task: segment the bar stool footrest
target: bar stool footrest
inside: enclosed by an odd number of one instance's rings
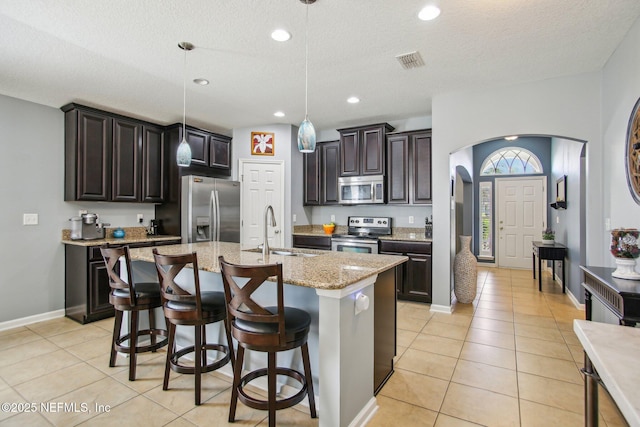
[[[276,367],[276,375],[284,375],[292,378],[301,384],[301,389],[295,394],[289,397],[281,399],[276,399],[275,406],[276,410],[288,408],[301,402],[307,395],[307,385],[305,377],[300,372],[288,368]],[[268,376],[268,368],[263,368],[250,372],[242,377],[238,386],[238,399],[247,406],[255,409],[264,410],[268,410],[269,406],[269,401],[255,398],[249,395],[244,391],[244,387],[253,380],[259,377]]]
[[[207,344],[202,346],[207,350],[217,351],[224,354],[223,357],[201,367],[200,372],[203,373],[215,370],[227,364],[230,360],[230,354],[229,349],[226,345],[218,344]],[[171,355],[170,362],[171,369],[178,373],[191,374],[195,374],[195,367],[187,365],[180,364],[180,358],[188,354],[195,353],[195,346],[188,346],[177,351]]]
[[[137,336],[138,339],[143,336],[152,336],[152,335],[165,337],[154,344],[149,344],[142,346],[135,346],[135,353],[142,353],[151,351],[155,351],[162,347],[166,346],[168,344],[167,331],[163,329],[147,329],[138,331]],[[116,351],[127,354],[131,354],[131,345],[123,345],[122,343],[130,340],[130,334],[128,334],[119,337],[114,344]]]

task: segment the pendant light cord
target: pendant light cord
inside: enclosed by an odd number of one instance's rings
[[[308,118],[308,31],[309,9],[309,2],[306,2],[306,13],[305,36],[305,120],[309,119]]]
[[[186,66],[187,52],[187,48],[186,43],[183,49],[184,51],[183,75],[183,141],[186,137]]]

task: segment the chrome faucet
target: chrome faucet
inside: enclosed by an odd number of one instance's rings
[[[273,209],[271,205],[267,205],[265,209],[264,216],[264,239],[262,247],[262,254],[264,259],[269,255],[270,251],[268,243],[268,213],[271,212],[271,226],[273,227],[277,226]]]

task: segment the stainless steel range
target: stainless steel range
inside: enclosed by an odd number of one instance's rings
[[[388,217],[348,217],[348,234],[344,235],[333,234],[332,239],[332,250],[335,251],[378,254],[378,237],[392,234],[392,218]]]

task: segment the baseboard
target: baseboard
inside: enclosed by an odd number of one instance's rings
[[[356,427],[365,426],[371,419],[378,409],[377,401],[375,397],[372,397],[356,416],[349,424],[349,427]]]
[[[0,323],[0,331],[6,330],[39,322],[53,319],[57,318],[64,317],[65,313],[64,308],[59,310],[53,311],[30,316],[12,320],[3,322]]]
[[[566,294],[568,297],[572,302],[577,309],[584,311],[585,309],[585,305],[579,302],[579,301],[574,295],[567,287],[566,289]]]
[[[451,314],[453,311],[451,306],[447,306],[441,305],[431,304],[430,309],[430,311],[435,312],[449,314]]]

